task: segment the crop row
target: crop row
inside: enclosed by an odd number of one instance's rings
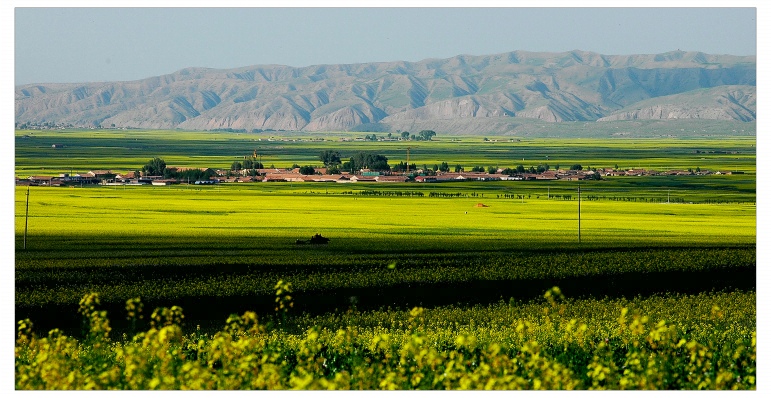
[[[297,251],[283,258],[249,257],[178,257],[175,264],[159,264],[143,259],[113,260],[113,266],[103,266],[100,260],[92,267],[87,260],[80,267],[65,267],[56,262],[36,262],[37,266],[19,266],[16,270],[16,306],[38,306],[74,303],[84,294],[92,291],[100,293],[106,302],[120,302],[130,297],[139,296],[150,299],[176,299],[184,297],[213,297],[270,294],[273,280],[282,279],[291,280],[298,292],[319,292],[343,289],[364,289],[383,288],[415,284],[422,285],[468,283],[478,281],[516,281],[553,280],[582,277],[611,277],[629,274],[640,275],[671,272],[694,273],[727,270],[754,269],[756,261],[755,248],[654,249],[629,251],[571,251],[552,253],[461,253],[366,255],[344,255],[319,251]]]
[[[221,262],[215,257],[191,258],[180,257],[177,264],[70,266],[17,267],[15,296],[17,320],[28,317],[42,325],[75,328],[80,324],[75,317],[66,317],[82,296],[90,292],[99,293],[105,306],[114,312],[127,298],[140,297],[152,306],[184,305],[190,318],[207,325],[233,312],[255,310],[262,314],[271,312],[270,300],[275,280],[283,279],[295,285],[295,310],[315,314],[348,308],[375,309],[388,307],[437,306],[456,304],[460,307],[497,302],[501,299],[531,300],[556,282],[571,297],[635,297],[667,292],[694,293],[713,290],[752,289],[756,288],[754,248],[668,248],[619,251],[606,249],[556,252],[498,252],[370,254],[328,252],[324,250],[298,250],[298,257],[232,259],[231,263]],[[46,316],[52,312],[62,314],[54,322]]]

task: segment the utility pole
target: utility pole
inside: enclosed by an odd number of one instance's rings
[[[407,147],[407,160],[406,175],[409,175],[409,161],[410,151],[410,147]]]
[[[23,248],[26,249],[27,232],[28,228],[28,214],[29,202],[30,188],[28,185],[28,189],[26,195],[26,199],[25,220],[25,226],[23,244]]]
[[[580,245],[581,241],[581,214],[580,205],[581,201],[580,188],[580,184],[578,187],[578,242]]]
[[[262,156],[260,152],[259,157],[259,167],[262,171],[263,170],[265,169],[263,164],[262,163],[261,158]],[[258,174],[262,179],[262,173],[258,173]],[[267,173],[266,174],[267,176]]]

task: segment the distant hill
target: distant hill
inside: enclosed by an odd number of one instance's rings
[[[734,120],[747,122],[756,120],[756,86],[734,86],[728,85],[694,90],[679,94],[657,97],[637,102],[598,120],[599,121],[649,119],[691,119]]]
[[[431,128],[443,134],[480,134],[493,131],[505,133],[526,120],[546,122],[688,119],[754,121],[756,117],[756,57],[721,55],[677,51],[650,55],[605,55],[581,51],[542,53],[515,51],[510,53],[482,56],[461,55],[445,59],[430,59],[417,62],[388,62],[297,67],[266,65],[227,69],[187,68],[171,74],[134,81],[73,84],[34,84],[17,86],[15,92],[15,123],[50,123],[89,127],[93,126],[162,129],[211,130],[216,129],[334,131],[389,131]]]

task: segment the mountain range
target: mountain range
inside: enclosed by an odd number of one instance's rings
[[[170,74],[133,81],[113,82],[29,84],[15,87],[15,116],[17,125],[50,123],[86,127],[205,130],[229,129],[252,131],[277,130],[304,131],[386,131],[430,129],[449,134],[507,133],[526,120],[543,122],[698,119],[750,122],[756,120],[756,56],[713,55],[697,52],[674,51],[661,54],[625,55],[607,55],[577,50],[558,53],[543,53],[520,51],[480,56],[461,55],[444,59],[429,59],[417,62],[381,62],[294,67],[277,65],[261,65],[229,69],[187,68]]]

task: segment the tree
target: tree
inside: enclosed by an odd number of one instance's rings
[[[341,160],[339,152],[332,150],[326,150],[321,153],[320,158],[324,165],[328,167],[338,165],[341,163]]]
[[[516,167],[516,171],[519,173],[524,173],[525,171],[525,170],[524,166],[520,164]]]
[[[177,179],[179,174],[176,168],[168,168],[168,167],[164,169],[163,176],[166,179]]]
[[[300,174],[307,175],[311,175],[315,174],[315,170],[312,166],[308,165],[307,165],[299,168],[299,170]]]
[[[155,176],[162,176],[166,168],[166,164],[164,160],[156,157],[151,160],[145,165],[143,167],[144,174],[150,176],[150,175]]]
[[[390,170],[387,157],[383,155],[372,153],[363,153],[363,152],[359,154],[361,157],[360,163],[361,161],[363,168],[367,168],[371,170],[380,171],[386,171]]]
[[[243,167],[241,163],[237,161],[234,161],[231,166],[231,170],[236,171],[240,171]]]
[[[471,172],[484,172],[485,170],[483,166],[474,166],[471,170]]]
[[[400,161],[400,163],[396,165],[392,168],[392,171],[397,172],[403,172],[407,170],[407,163],[402,161]],[[417,170],[417,165],[414,163],[409,165],[409,169],[413,171]]]
[[[582,165],[578,164],[575,164],[570,167],[570,170],[583,170],[583,169]]]
[[[350,160],[343,163],[340,165],[341,170],[351,172],[349,173],[354,173],[355,171],[355,165],[352,160],[354,159],[352,157]]]
[[[436,134],[437,133],[432,130],[423,130],[418,133],[418,135],[424,140],[432,140],[432,137],[436,135]]]
[[[181,181],[191,181],[208,180],[216,174],[211,168],[207,168],[207,169],[203,171],[199,169],[192,169],[179,172],[173,177]]]
[[[350,158],[349,161],[343,164],[342,169],[352,172],[359,169],[368,169],[376,171],[386,171],[390,170],[390,166],[388,164],[388,159],[383,155],[366,152],[359,152]]]
[[[438,169],[439,171],[444,172],[449,172],[450,168],[447,162],[442,162]]]
[[[402,139],[406,139],[405,140],[409,138],[410,134],[408,131],[403,131],[402,133],[401,131],[401,135]]]
[[[261,163],[255,159],[253,158],[246,158],[243,163],[243,169],[262,169],[263,167]]]
[[[496,174],[498,169],[496,168],[498,167],[490,166],[489,166],[487,170],[488,174]]]
[[[455,166],[455,171],[456,173],[461,172],[464,170],[462,166],[459,164]]]

